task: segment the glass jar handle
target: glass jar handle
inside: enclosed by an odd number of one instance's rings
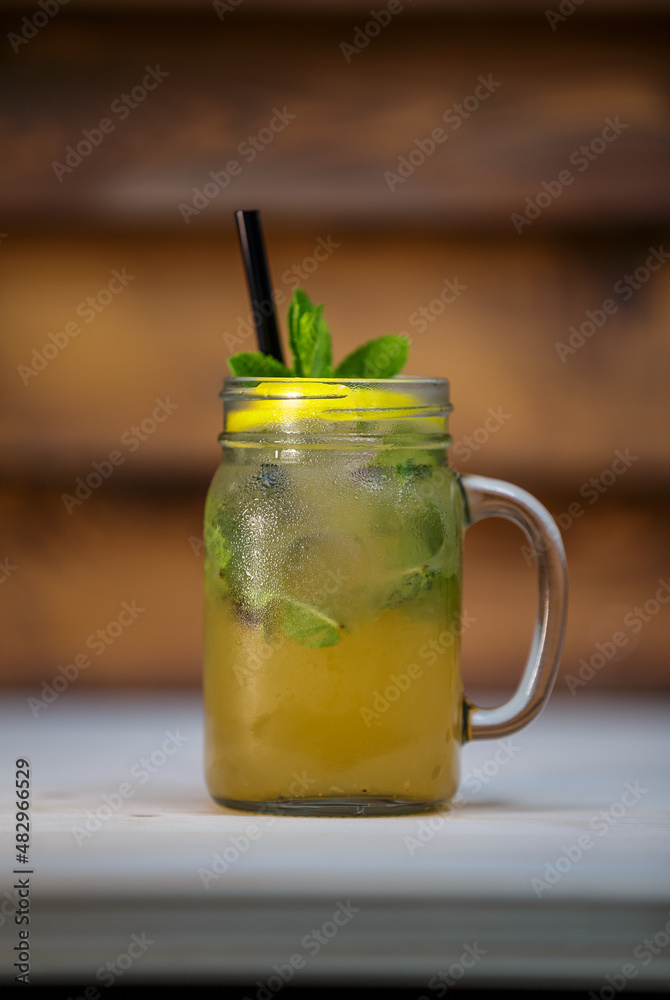
[[[476,475],[461,475],[460,480],[466,502],[466,527],[487,517],[498,516],[511,520],[520,527],[528,539],[536,558],[539,584],[539,607],[532,647],[520,682],[513,696],[503,705],[490,709],[480,708],[465,698],[464,740],[496,738],[511,734],[527,725],[543,708],[553,688],[562,649],[567,615],[567,570],[563,545],[558,527],[547,509],[528,492],[510,483]]]

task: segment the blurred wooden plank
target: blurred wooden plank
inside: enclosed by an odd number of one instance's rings
[[[623,277],[644,266],[650,248],[665,245],[650,234],[633,239],[460,241],[398,233],[388,238],[334,227],[297,234],[266,228],[275,285],[283,297],[281,317],[299,273],[312,298],[325,302],[337,359],[371,336],[404,331],[412,337],[409,374],[449,376],[453,387],[452,459],[459,468],[534,484],[584,500],[579,491],[612,466],[618,451],[630,450],[636,459],[612,488],[621,495],[670,486],[667,433],[670,410],[666,374],[670,361],[670,265],[660,266],[636,292],[624,284],[628,298],[614,290]],[[229,353],[250,348],[249,310],[233,222],[221,238],[16,238],[5,243],[0,281],[0,306],[5,362],[0,373],[0,434],[4,476],[58,481],[66,491],[115,450],[125,459],[114,473],[115,483],[170,477],[205,480],[218,460],[217,436],[221,423],[219,393]],[[124,270],[134,277],[92,317],[87,302]],[[131,429],[144,423],[149,430],[158,399],[178,407],[140,441]],[[559,357],[555,344],[569,344],[571,326],[594,331],[576,351]],[[590,319],[608,298],[616,300],[617,310],[597,331]],[[313,253],[320,239],[333,251],[316,269]],[[82,333],[68,340],[64,328],[77,320]],[[496,432],[487,432],[491,410],[501,413]],[[445,281],[465,290],[454,297]],[[67,346],[57,351],[48,334]]]
[[[102,487],[69,515],[57,490],[4,490],[0,496],[3,533],[0,557],[14,567],[1,584],[0,628],[3,638],[0,683],[26,686],[37,697],[81,653],[92,663],[74,674],[72,689],[104,686],[198,684],[201,670],[202,575],[201,526],[206,482],[199,493],[188,494],[166,488],[146,495]],[[611,494],[589,508],[564,531],[571,585],[567,640],[557,689],[577,697],[586,690],[668,687],[668,604],[653,604],[662,580],[670,584],[670,542],[667,531],[667,505],[661,502],[621,505]],[[464,675],[467,688],[510,689],[516,683],[529,649],[537,600],[534,568],[530,567],[522,535],[510,524],[498,521],[475,526],[466,536],[464,607],[475,620],[464,637]],[[102,648],[96,632],[117,619],[124,603],[141,610],[118,637]],[[564,523],[571,496],[540,494],[540,498]],[[625,641],[617,651],[608,649],[616,632],[623,632]]]
[[[670,161],[670,84],[667,74],[667,19],[584,19],[581,11],[554,33],[540,10],[533,19],[398,18],[347,64],[339,45],[354,41],[353,14],[333,18],[256,17],[242,8],[228,19],[164,19],[59,15],[12,59],[6,59],[2,73],[3,158],[0,167],[0,210],[7,233],[26,227],[158,227],[187,232],[181,205],[191,206],[213,172],[223,178],[201,200],[199,215],[188,216],[188,231],[219,227],[241,203],[259,205],[267,217],[299,224],[330,221],[496,230],[517,236],[511,216],[526,211],[526,198],[548,198],[542,183],[554,185],[559,174],[569,168],[575,180],[532,223],[532,232],[561,228],[630,225],[670,219],[670,190],[666,182]],[[66,147],[77,145],[106,118],[113,129],[67,174]],[[132,110],[114,102],[141,84],[149,65],[170,74]],[[447,139],[422,164],[417,139],[429,150],[432,130],[444,126],[443,112],[466,101],[466,107],[446,124]],[[402,184],[384,179],[411,153],[416,169]],[[619,120],[628,127],[601,150],[606,120]],[[281,109],[294,116],[280,133],[262,132]],[[497,85],[484,100],[472,96],[482,77]],[[599,147],[590,161],[570,159],[581,145]],[[221,172],[234,160],[242,172],[226,181]],[[244,143],[261,134],[257,151]]]
[[[202,536],[202,498],[187,500],[169,495],[149,501],[117,495],[99,495],[68,516],[58,493],[26,490],[2,494],[3,549],[15,569],[2,586],[2,624],[11,627],[13,639],[3,645],[3,679],[34,684],[61,674],[57,665],[75,664],[76,655],[88,656],[92,666],[83,669],[75,685],[125,684],[146,685],[197,683],[200,670],[200,641],[202,610],[201,562],[187,538]],[[95,633],[123,614],[124,602],[136,612],[132,621],[112,643],[101,649]]]

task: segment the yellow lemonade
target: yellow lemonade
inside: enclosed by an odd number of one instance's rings
[[[205,661],[206,774],[210,794],[223,805],[280,811],[359,812],[422,810],[449,799],[457,788],[462,733],[462,695],[459,666],[459,647],[462,502],[456,477],[448,467],[443,437],[433,445],[398,432],[399,415],[411,408],[412,400],[398,393],[386,399],[384,433],[373,435],[345,392],[337,396],[331,394],[282,401],[284,421],[287,407],[294,406],[291,428],[273,429],[278,403],[263,398],[262,413],[230,412],[222,440],[225,458],[212,483],[206,508]],[[334,442],[315,433],[328,421],[356,421],[358,440],[347,431]],[[419,415],[425,422],[434,419],[428,411]]]
[[[220,602],[214,592],[207,600],[206,682],[207,778],[211,794],[221,802],[277,802],[293,799],[352,798],[431,803],[451,798],[458,784],[462,694],[458,661],[458,635],[448,628],[443,598],[425,599],[421,615],[399,608],[385,610],[343,635],[337,645],[313,650],[282,637],[268,643],[259,628],[249,628],[229,602]]]

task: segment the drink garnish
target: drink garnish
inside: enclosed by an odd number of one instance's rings
[[[299,644],[314,648],[320,648],[334,645],[339,642],[341,626],[334,620],[311,606],[293,598],[283,597],[281,601],[280,626],[287,637]]]
[[[406,335],[387,335],[369,341],[349,354],[333,368],[331,335],[323,314],[323,304],[316,306],[302,289],[296,289],[287,312],[289,343],[293,357],[293,369],[289,368],[275,358],[260,351],[238,353],[228,358],[228,365],[234,376],[261,377],[337,378],[350,379],[385,379],[400,373],[407,362],[410,342]]]

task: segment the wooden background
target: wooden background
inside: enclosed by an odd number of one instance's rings
[[[0,377],[2,677],[3,682],[40,688],[132,599],[145,611],[77,680],[76,684],[197,684],[201,665],[201,503],[218,458],[219,390],[227,365],[239,323],[250,315],[231,213],[240,206],[262,209],[276,288],[290,295],[290,270],[310,257],[320,237],[336,248],[302,283],[312,297],[325,302],[338,356],[372,335],[406,330],[413,338],[409,373],[444,375],[452,379],[455,442],[482,429],[490,407],[506,414],[501,427],[470,456],[453,457],[459,469],[507,478],[531,490],[562,520],[572,585],[564,676],[623,630],[626,645],[589,680],[589,688],[667,686],[668,606],[650,604],[637,632],[628,613],[653,599],[661,580],[670,581],[668,426],[670,265],[634,279],[638,287],[622,294],[620,281],[644,266],[651,248],[670,253],[670,67],[667,56],[669,16],[665,4],[592,1],[551,28],[545,2],[412,3],[347,63],[340,46],[370,19],[370,4],[244,1],[220,18],[210,3],[70,2],[24,43],[11,42],[38,9],[31,3],[3,4],[0,190],[0,293],[4,362]],[[486,523],[468,533],[465,605],[478,620],[465,637],[465,671],[470,686],[509,686],[529,645],[535,601],[533,576],[512,526]],[[442,121],[443,113],[473,94],[480,76],[498,83],[492,94],[393,192],[383,177]],[[126,460],[85,502],[68,512],[61,496],[119,447]],[[233,158],[244,167],[187,225],[178,208]],[[575,181],[518,234],[511,218],[567,168]],[[52,166],[107,116],[115,128],[60,181]],[[610,298],[617,312],[563,362],[555,348]],[[237,148],[283,109],[296,117],[248,164]],[[167,397],[177,409],[132,453],[123,435]],[[168,76],[122,120],[110,107],[157,66]],[[134,277],[88,324],[76,308],[108,285],[114,269]],[[21,369],[73,320],[82,330],[34,377]],[[465,290],[420,332],[409,319],[438,296],[446,280]],[[618,450],[635,458],[592,504],[580,490],[611,468]],[[628,126],[603,151],[599,139],[608,118]],[[584,144],[595,152],[582,172],[569,157]]]

